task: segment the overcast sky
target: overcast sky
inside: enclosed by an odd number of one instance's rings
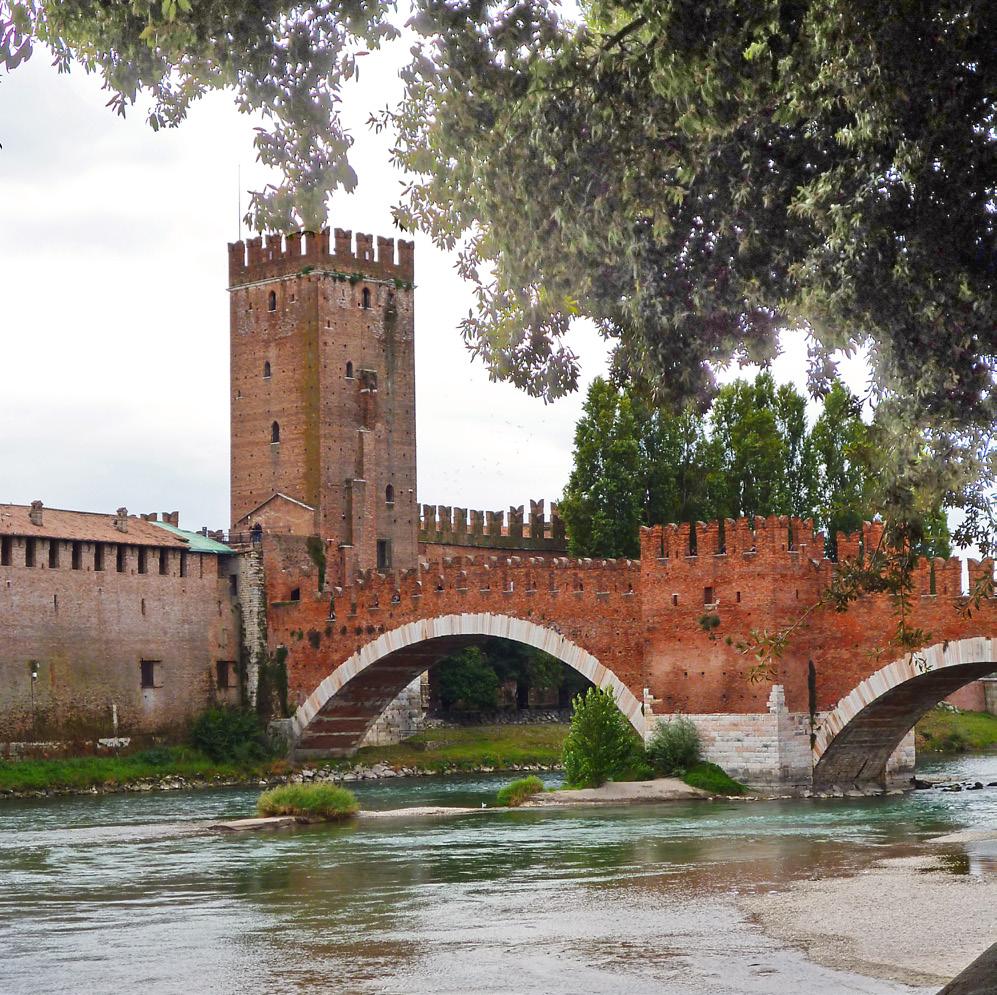
[[[238,237],[238,167],[246,189],[266,179],[254,162],[251,119],[237,113],[228,94],[206,97],[177,131],[152,133],[137,110],[124,120],[111,114],[97,80],[79,71],[59,77],[42,51],[8,77],[0,77],[0,291],[2,310],[0,417],[0,502],[26,503],[38,497],[49,506],[108,512],[124,504],[132,512],[179,510],[185,527],[228,527],[228,319],[226,243]],[[463,346],[457,327],[472,301],[467,288],[453,272],[453,260],[416,236],[416,348],[419,501],[492,509],[560,495],[570,470],[573,432],[587,384],[606,369],[606,346],[590,328],[579,327],[572,343],[583,364],[583,391],[549,406],[505,384],[493,384]],[[388,163],[388,138],[375,136],[364,125],[369,111],[398,96],[397,61],[405,53],[397,47],[393,53],[369,57],[344,109],[358,141],[352,158],[361,180],[355,193],[334,198],[331,225],[394,237],[390,213],[401,180]],[[777,378],[803,384],[802,347],[792,347],[776,366]],[[852,363],[847,380],[861,388],[862,367]]]

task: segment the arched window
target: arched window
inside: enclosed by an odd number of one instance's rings
[[[353,365],[351,360],[346,363],[346,377],[352,379],[354,374],[353,373]]]
[[[394,502],[394,492],[393,485],[388,484],[385,490],[385,499],[386,503],[391,504]]]
[[[268,310],[272,312],[276,310],[276,294],[274,291],[270,291],[268,298]]]
[[[273,421],[271,428],[271,443],[279,443],[280,439],[280,427],[278,421]]]
[[[269,361],[265,361],[263,369],[263,377],[268,380],[271,376],[271,365]]]
[[[371,309],[371,293],[369,288],[364,287],[362,291],[362,305],[364,309]]]

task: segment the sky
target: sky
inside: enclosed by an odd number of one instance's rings
[[[138,109],[123,120],[109,111],[99,80],[81,71],[57,75],[43,50],[9,76],[0,78],[0,425],[0,502],[43,501],[47,506],[98,511],[127,507],[132,513],[179,510],[184,527],[227,528],[229,500],[227,243],[239,237],[239,192],[267,180],[252,151],[253,120],[237,112],[230,94],[212,93],[197,104],[180,128],[154,134]],[[473,303],[469,289],[453,271],[455,260],[416,234],[416,362],[419,501],[492,510],[560,496],[570,472],[573,433],[588,383],[607,369],[607,346],[589,325],[579,324],[569,343],[581,359],[581,390],[549,406],[504,383],[493,383],[465,349],[457,326]],[[389,163],[389,136],[375,136],[365,124],[369,112],[398,97],[401,47],[363,59],[360,83],[348,92],[343,114],[356,138],[352,160],[361,180],[355,192],[333,197],[330,225],[394,237],[390,209],[399,196],[402,177]],[[803,343],[793,342],[775,364],[776,379],[804,385]],[[866,373],[857,359],[843,371],[854,389],[861,389]]]

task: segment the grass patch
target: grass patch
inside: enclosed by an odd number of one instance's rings
[[[530,776],[512,782],[499,790],[496,797],[496,803],[501,806],[510,807],[518,807],[531,797],[544,791],[543,782],[537,776]]]
[[[684,773],[681,779],[688,785],[714,794],[729,795],[742,795],[747,787],[729,776],[723,769],[714,764],[706,762],[699,762]]]
[[[41,760],[27,759],[0,762],[0,790],[13,791],[72,790],[119,786],[130,782],[174,776],[189,780],[244,779],[269,774],[286,765],[279,761],[244,764],[215,761],[192,747],[157,747],[125,756],[85,757]]]
[[[359,750],[354,757],[334,766],[345,767],[360,764],[370,766],[382,762],[398,767],[417,768],[426,771],[474,769],[485,765],[499,769],[530,764],[554,765],[560,763],[563,744],[568,732],[567,724],[526,724],[522,725],[492,725],[430,729],[423,731],[395,746],[367,747]]]
[[[262,793],[256,805],[260,816],[282,816],[286,815],[331,821],[345,820],[356,815],[360,807],[354,794],[347,789],[328,784],[291,784],[277,787]]]
[[[920,750],[943,752],[981,752],[997,748],[997,717],[988,713],[967,711],[955,712],[946,708],[935,707],[915,726],[916,748]]]

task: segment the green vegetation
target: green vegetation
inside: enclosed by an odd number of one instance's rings
[[[496,796],[496,805],[510,807],[518,807],[531,797],[544,791],[543,782],[537,776],[530,776],[525,778],[518,779],[500,789]]]
[[[158,747],[124,756],[86,757],[61,759],[0,761],[0,791],[82,790],[106,787],[111,788],[146,779],[159,779],[171,777],[202,781],[221,780],[247,780],[284,772],[288,768],[284,761],[243,763],[218,762],[191,747]]]
[[[957,711],[944,707],[936,707],[915,726],[916,746],[918,750],[945,752],[979,752],[997,749],[997,716],[982,712]]]
[[[360,807],[354,794],[347,789],[329,784],[288,784],[266,791],[258,798],[257,809],[260,816],[280,816],[287,815],[311,819],[330,821],[340,821],[356,816]]]
[[[499,683],[495,670],[490,666],[481,648],[473,646],[461,650],[440,662],[437,673],[441,702],[445,708],[472,711],[486,711],[496,708]]]
[[[423,731],[395,746],[362,748],[351,760],[336,761],[332,766],[345,767],[357,764],[371,765],[382,762],[398,767],[407,767],[434,772],[450,770],[470,770],[485,766],[500,769],[535,764],[547,766],[559,764],[568,727],[563,724],[525,724],[521,725],[493,725],[431,729]]]
[[[701,758],[701,744],[698,731],[694,723],[683,715],[676,718],[658,723],[647,746],[648,759],[655,772],[662,776],[678,776],[697,765]]]
[[[635,556],[639,554],[638,526],[675,522],[711,521],[742,516],[791,515],[811,520],[827,533],[832,556],[836,531],[853,532],[877,510],[872,496],[876,475],[872,429],[861,419],[861,403],[838,381],[833,382],[812,428],[807,424],[807,399],[792,385],[777,386],[770,374],[762,373],[752,382],[741,380],[721,387],[705,417],[690,409],[677,413],[650,403],[644,395],[597,378],[592,383],[575,433],[573,470],[559,508],[568,530],[571,553],[580,556]],[[951,548],[945,517],[936,506],[920,514],[918,551],[931,556],[948,556]],[[705,630],[715,627],[714,616],[704,615],[699,621]]]
[[[681,775],[681,779],[688,785],[714,794],[727,795],[742,795],[746,789],[744,785],[732,778],[721,768],[717,765],[701,761],[690,768]]]
[[[597,787],[609,780],[633,780],[647,776],[650,772],[644,759],[643,748],[635,732],[617,706],[612,691],[592,687],[583,695],[576,696],[569,732],[564,744],[563,761],[568,787]]]
[[[189,736],[190,744],[213,761],[246,765],[270,759],[273,755],[273,750],[259,717],[255,712],[237,708],[213,707],[200,714],[192,724]]]

